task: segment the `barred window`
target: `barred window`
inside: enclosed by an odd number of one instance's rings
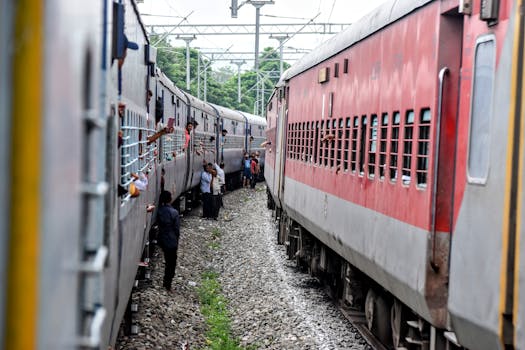
[[[343,148],[342,150],[343,144],[344,126],[344,122],[343,118],[339,118],[339,124],[337,136],[337,150],[336,163],[337,167],[341,167]]]
[[[359,155],[359,169],[360,175],[364,175],[365,165],[366,144],[367,130],[367,116],[363,114],[361,122],[360,138]]]
[[[371,119],[371,125],[369,131],[368,165],[369,177],[371,178],[375,177],[375,169],[377,146],[377,137],[378,119],[376,114],[372,114]]]
[[[379,173],[380,179],[384,179],[386,170],[387,162],[387,150],[388,128],[388,113],[383,113],[381,119],[380,135],[379,158]]]
[[[155,159],[155,153],[157,149],[156,141],[148,145],[147,138],[155,132],[152,121],[148,121],[146,117],[127,108],[120,119],[121,121],[120,129],[122,136],[122,144],[120,147],[121,156],[120,185],[126,189],[133,180],[130,173],[137,173],[141,172],[146,173],[154,167]],[[123,199],[125,200],[129,198],[129,195]]]
[[[323,160],[322,165],[327,166],[328,166],[328,142],[322,142],[323,152]],[[330,122],[328,121],[326,121],[323,137],[324,138],[327,136],[330,131]]]
[[[412,155],[413,133],[414,111],[410,110],[406,112],[406,121],[404,129],[403,152],[402,180],[403,184],[408,185],[411,181],[411,171]]]
[[[336,151],[335,149],[337,145],[335,139],[337,131],[337,120],[335,119],[331,122],[332,127],[329,135],[335,137],[328,141],[327,142],[330,152],[330,167],[334,167],[335,163],[335,159]]]
[[[351,168],[352,172],[355,172],[357,168],[357,143],[358,137],[359,123],[359,119],[356,115],[354,118],[354,125],[352,131],[351,152]]]
[[[420,187],[426,187],[428,179],[428,174],[430,155],[430,135],[431,113],[430,109],[422,109],[421,114],[419,127],[418,144],[417,167],[416,174],[417,172],[417,185]]]
[[[400,112],[393,112],[393,124],[391,129],[390,150],[390,160],[389,164],[390,178],[391,181],[397,181],[398,169],[399,143],[399,136]]]
[[[315,131],[313,148],[314,162],[315,164],[319,164],[319,142],[320,128],[319,121],[316,121],[315,126]]]
[[[349,161],[350,143],[351,123],[351,118],[347,116],[346,120],[346,124],[344,132],[344,159],[343,166],[345,171],[347,171],[349,167]]]

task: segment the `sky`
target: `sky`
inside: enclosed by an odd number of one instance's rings
[[[144,24],[199,24],[255,24],[255,7],[247,3],[238,10],[238,18],[231,18],[231,0],[144,0],[139,5],[139,9],[143,16]],[[315,16],[315,22],[352,23],[368,13],[386,0],[274,0],[274,4],[264,5],[261,9],[261,23],[306,23]],[[204,51],[223,51],[229,48],[230,52],[254,52],[255,35],[231,36],[209,36],[201,35],[191,42],[191,47],[197,47]],[[284,43],[285,50],[289,48],[312,50],[331,37],[327,35],[313,35],[297,34]],[[265,47],[278,47],[278,41],[270,38],[266,35],[260,35],[260,52]],[[183,41],[170,37],[172,46],[185,46]],[[300,58],[296,55],[287,57],[285,54],[284,59],[293,64],[293,58]],[[247,64],[243,69],[251,68],[253,61]],[[238,0],[240,5],[244,0]],[[222,62],[226,64],[230,62]]]

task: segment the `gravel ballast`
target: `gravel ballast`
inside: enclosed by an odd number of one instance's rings
[[[203,272],[212,270],[218,272],[223,294],[229,302],[232,334],[238,339],[241,346],[253,349],[347,349],[358,350],[370,348],[344,317],[326,294],[317,280],[298,270],[293,262],[286,259],[285,248],[276,244],[276,227],[270,211],[266,209],[266,186],[258,183],[256,190],[242,189],[229,193],[224,197],[225,209],[221,209],[219,221],[200,219],[200,208],[182,218],[180,246],[173,293],[168,293],[162,288],[163,258],[160,248],[156,250],[156,256],[150,264],[153,269],[150,282],[141,284],[134,293],[133,299],[139,301],[139,310],[133,316],[140,330],[138,335],[119,337],[117,349],[205,349],[207,344],[205,335],[206,325],[199,309],[197,290]]]

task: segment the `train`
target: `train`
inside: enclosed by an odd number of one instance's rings
[[[265,140],[266,120],[261,117],[208,103],[175,86],[156,65],[157,52],[146,31],[134,0],[65,1],[8,0],[0,2],[0,72],[3,77],[0,82],[0,174],[0,322],[0,347],[6,349],[107,349],[114,346],[137,276],[148,265],[149,239],[156,213],[149,211],[163,188],[172,192],[181,211],[190,210],[198,200],[198,185],[204,162],[224,162],[228,186],[239,184],[243,151],[259,152],[263,164],[265,149],[259,145]],[[139,174],[143,183],[139,188],[131,174]],[[188,124],[195,126],[189,134],[185,131]],[[147,177],[148,185],[144,187],[143,175]]]
[[[279,224],[278,241],[286,246],[288,255],[328,284],[333,294],[347,307],[363,313],[368,327],[388,348],[433,350],[460,349],[482,350],[525,349],[525,259],[522,220],[523,216],[524,100],[523,80],[525,23],[522,0],[390,0],[304,57],[283,73],[267,104],[267,135],[265,176],[268,188],[268,206],[274,210]]]

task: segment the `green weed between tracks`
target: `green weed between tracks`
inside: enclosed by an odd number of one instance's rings
[[[221,287],[218,278],[219,275],[215,272],[209,271],[202,274],[201,286],[198,288],[198,292],[201,306],[201,311],[205,318],[209,328],[206,334],[207,342],[207,349],[216,350],[243,350],[244,348],[240,347],[237,339],[233,338],[231,332],[230,319],[227,308],[227,299],[221,293]]]

